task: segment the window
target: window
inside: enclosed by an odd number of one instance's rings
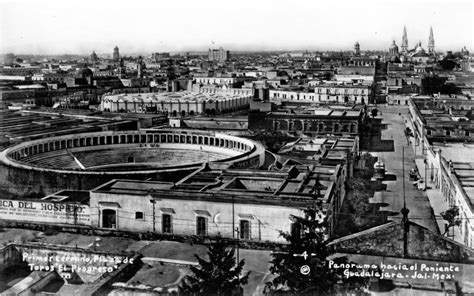
[[[196,231],[197,235],[202,236],[206,236],[207,234],[207,219],[204,217],[197,216],[197,227]]]
[[[240,239],[249,239],[251,238],[250,227],[250,221],[246,220],[240,220]]]
[[[162,233],[172,233],[172,216],[169,214],[163,214],[162,217]]]
[[[144,213],[142,212],[135,212],[135,219],[139,220],[143,220],[144,218]]]

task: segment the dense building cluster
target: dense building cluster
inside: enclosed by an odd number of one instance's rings
[[[443,52],[435,47],[434,30],[430,28],[426,50],[419,41],[410,49],[406,27],[399,48],[395,39],[384,52],[365,50],[363,45],[356,41],[351,51],[231,52],[222,48],[190,53],[155,52],[141,55],[130,55],[116,46],[105,54],[94,51],[88,56],[34,56],[7,54],[3,56],[0,74],[0,226],[48,229],[91,234],[187,242],[206,244],[220,236],[228,243],[250,249],[284,249],[288,242],[283,232],[300,239],[304,233],[303,212],[309,208],[318,211],[318,221],[324,224],[323,236],[333,250],[363,260],[414,260],[419,263],[434,259],[446,264],[463,264],[469,272],[474,252],[474,173],[473,58],[465,46],[458,52]],[[13,266],[21,252],[44,256],[52,252],[50,247],[11,244],[0,248],[0,263]],[[81,277],[91,295],[109,286],[98,276],[93,280],[84,273],[60,272],[47,278]],[[136,277],[156,263],[150,254],[149,265],[118,264],[109,276],[119,278],[132,274]],[[430,291],[472,290],[472,285],[438,279]],[[147,293],[156,288],[130,282],[113,288]],[[166,263],[189,267],[194,264],[173,259]],[[428,289],[425,282],[416,280],[411,283],[418,289]],[[82,252],[81,258],[97,255],[95,249]],[[393,285],[405,288],[403,280],[393,279]],[[38,275],[38,282],[46,279]]]

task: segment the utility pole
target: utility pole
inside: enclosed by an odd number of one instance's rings
[[[417,145],[418,139],[416,136],[414,139],[414,148],[415,160],[416,162],[416,148],[418,144]]]
[[[235,232],[237,232],[237,241],[236,248],[237,252],[236,253],[237,259],[236,263],[238,267],[239,261],[239,245],[240,231],[237,226],[236,228],[235,226]]]
[[[234,203],[234,195],[232,195],[232,237],[235,238],[235,220]]]
[[[149,201],[152,203],[153,209],[153,214],[152,221],[153,225],[152,226],[153,232],[156,232],[155,225],[156,224],[155,221],[155,206],[156,202],[153,198]]]
[[[402,173],[403,195],[403,207],[401,210],[401,212],[403,216],[402,220],[403,232],[403,257],[406,258],[408,257],[408,233],[409,229],[408,216],[409,210],[406,206],[406,202],[405,183],[405,170],[404,159],[405,161],[404,154],[404,146],[402,146]]]

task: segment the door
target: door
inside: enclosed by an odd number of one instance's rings
[[[116,211],[111,209],[104,209],[102,212],[102,227],[105,228],[111,228],[115,229],[117,225],[116,216]]]
[[[241,220],[240,223],[240,239],[249,239],[251,238],[250,231],[250,221],[246,220]]]

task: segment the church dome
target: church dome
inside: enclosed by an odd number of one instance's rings
[[[416,53],[425,53],[425,51],[422,46],[421,43],[422,42],[419,42],[415,50]]]
[[[390,45],[390,49],[393,49],[398,51],[398,47],[395,42],[395,40],[392,41],[394,42]]]

